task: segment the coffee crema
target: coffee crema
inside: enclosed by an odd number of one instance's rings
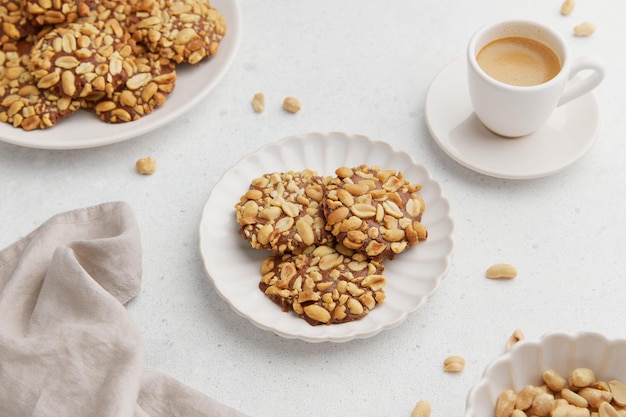
[[[555,77],[561,69],[561,65],[559,59],[552,49],[541,43],[532,39],[521,37],[506,37],[490,42],[480,50],[476,58],[479,65],[489,76],[504,83],[516,86],[530,86],[542,84]]]

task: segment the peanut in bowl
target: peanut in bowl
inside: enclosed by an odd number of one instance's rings
[[[527,340],[518,343],[509,351],[487,366],[480,379],[467,396],[465,417],[469,417],[576,416],[620,417],[626,415],[626,339],[610,339],[597,333],[585,332],[570,334],[557,332],[547,334],[536,341]]]

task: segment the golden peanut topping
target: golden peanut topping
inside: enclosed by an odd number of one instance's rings
[[[335,172],[337,177],[330,180],[326,187],[326,195],[324,201],[324,210],[327,221],[326,228],[345,246],[363,253],[372,258],[379,259],[386,258],[391,259],[408,248],[427,238],[427,230],[421,222],[421,217],[425,207],[424,201],[418,192],[422,185],[409,183],[400,172],[362,165],[354,168],[340,167]]]
[[[339,244],[335,246],[311,246],[299,254],[288,254],[272,256],[265,259],[261,267],[262,278],[259,287],[272,301],[281,306],[284,311],[292,310],[311,325],[342,323],[360,319],[385,299],[384,291],[385,279],[382,274],[383,266],[379,261],[365,260],[357,253]]]
[[[42,90],[35,85],[32,75],[28,70],[29,56],[21,54],[16,51],[0,52],[0,121],[7,123],[17,128],[21,128],[27,131],[50,127],[79,109],[82,104],[78,101],[70,98],[56,95],[46,90]]]
[[[255,248],[269,249],[276,253],[300,251],[311,245],[322,245],[332,240],[332,236],[325,229],[325,221],[320,200],[325,186],[323,179],[310,169],[298,172],[269,173],[253,180],[248,190],[235,206],[237,220],[240,226],[240,234]]]

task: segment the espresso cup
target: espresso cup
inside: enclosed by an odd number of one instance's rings
[[[582,57],[574,59],[564,38],[550,27],[529,20],[506,20],[485,25],[472,36],[467,49],[467,59],[469,94],[475,114],[485,126],[496,134],[507,137],[520,137],[536,131],[547,121],[556,108],[591,91],[601,83],[606,72],[601,60],[594,57]]]

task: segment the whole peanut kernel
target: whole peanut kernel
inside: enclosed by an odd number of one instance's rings
[[[150,175],[154,173],[156,169],[156,160],[151,157],[146,157],[137,160],[135,166],[137,172],[143,175]]]
[[[569,380],[569,385],[577,388],[581,388],[589,386],[595,382],[595,376],[594,372],[590,369],[586,368],[578,368],[573,371]]]
[[[448,357],[444,360],[444,372],[459,372],[463,370],[465,366],[465,359],[462,357],[457,355],[453,355]]]
[[[523,333],[520,329],[516,329],[510,337],[507,344],[506,349],[507,351],[511,349],[515,344],[523,340],[524,340],[525,337]]]
[[[596,25],[591,22],[584,22],[574,27],[574,35],[580,37],[584,37],[592,35],[596,30]]]
[[[499,263],[491,266],[486,270],[485,276],[490,279],[511,279],[517,277],[517,269],[513,265],[504,263]]]
[[[254,95],[252,101],[252,105],[255,112],[259,113],[263,111],[265,107],[265,98],[263,93],[259,92]]]
[[[431,413],[431,405],[428,401],[424,400],[420,400],[415,406],[411,414],[411,417],[430,417]]]
[[[301,104],[299,100],[293,97],[286,97],[283,102],[283,109],[291,113],[296,113],[301,110]]]
[[[562,5],[561,10],[561,14],[565,16],[566,16],[570,15],[573,11],[575,6],[575,0],[565,0]]]

